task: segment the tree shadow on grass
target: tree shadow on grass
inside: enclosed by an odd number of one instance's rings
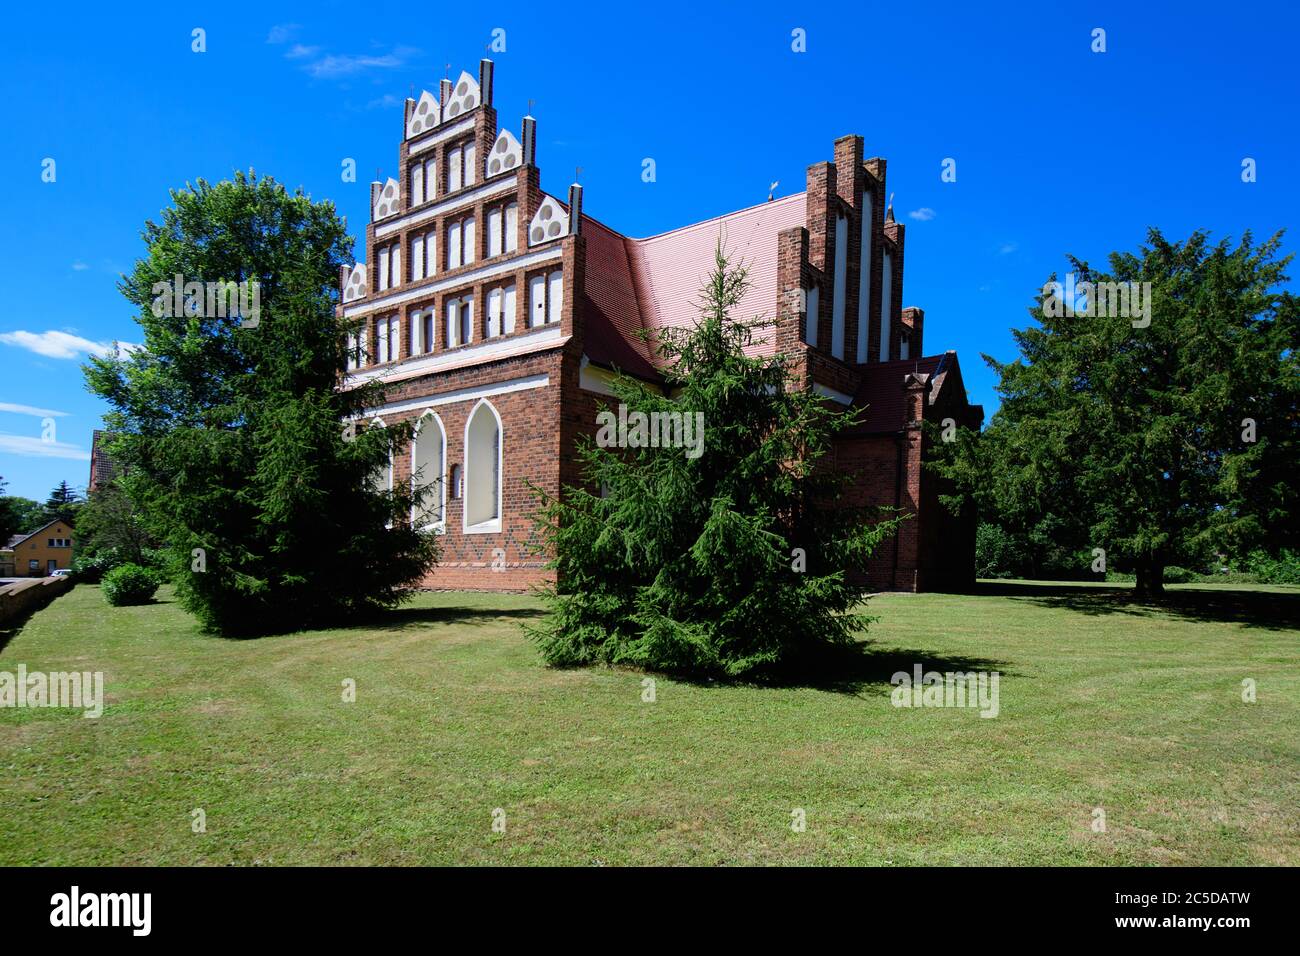
[[[893,676],[902,671],[912,677],[918,664],[923,672],[998,672],[1003,676],[1016,676],[1005,661],[959,655],[946,655],[917,649],[883,648],[866,641],[853,645],[824,648],[781,671],[745,679],[705,678],[674,674],[664,675],[681,682],[701,687],[732,687],[745,686],[758,688],[807,689],[859,696],[870,687],[891,685]]]
[[[1293,593],[1217,588],[1212,589],[1168,588],[1158,599],[1142,600],[1127,586],[1088,586],[1053,583],[1016,582],[998,583],[980,582],[971,593],[976,595],[1003,596],[1048,608],[1062,608],[1090,616],[1118,614],[1139,617],[1165,614],[1184,620],[1206,623],[1233,623],[1248,627],[1275,630],[1291,630],[1300,628],[1300,592]]]

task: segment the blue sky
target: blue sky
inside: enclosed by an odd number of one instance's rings
[[[802,190],[807,165],[830,157],[833,139],[850,132],[865,136],[867,154],[885,156],[898,219],[908,224],[904,304],[926,309],[926,352],[957,348],[971,397],[994,410],[993,378],[978,356],[1015,357],[1008,328],[1025,324],[1030,298],[1068,252],[1099,263],[1110,249],[1136,247],[1151,224],[1180,239],[1196,227],[1235,237],[1248,228],[1263,237],[1297,219],[1297,89],[1293,56],[1299,16],[1290,4],[891,4],[690,3],[534,4],[226,4],[128,12],[115,5],[20,5],[10,12],[2,39],[4,120],[0,127],[0,253],[10,276],[10,305],[0,317],[0,471],[11,493],[42,499],[59,480],[85,486],[91,435],[105,406],[84,390],[79,365],[97,343],[139,341],[131,310],[116,290],[117,277],[141,253],[140,228],[168,202],[168,189],[247,167],[336,202],[356,233],[365,226],[369,179],[395,173],[404,97],[477,65],[497,27],[506,30],[506,51],[495,54],[498,119],[514,130],[533,99],[543,188],[560,194],[581,165],[587,212],[632,235],[648,235],[762,201],[774,179],[780,195]],[[957,159],[957,183],[940,182],[941,162]],[[1258,182],[1240,181],[1244,157],[1257,160]],[[341,182],[342,160],[356,159],[358,183]],[[807,53],[791,51],[791,30],[806,30]],[[1106,29],[1106,53],[1091,52],[1093,29]],[[206,30],[206,53],[190,51],[195,27]],[[645,157],[656,161],[657,183],[641,181]],[[42,161],[56,160],[56,182],[42,183]],[[55,442],[40,441],[46,418],[55,420]]]

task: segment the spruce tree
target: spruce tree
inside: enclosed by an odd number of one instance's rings
[[[565,488],[559,501],[543,499],[539,526],[553,549],[557,585],[546,590],[547,615],[532,632],[551,665],[624,664],[685,674],[772,677],[804,665],[826,648],[852,644],[870,620],[855,609],[865,595],[865,563],[873,549],[896,528],[897,520],[846,507],[841,495],[850,476],[834,470],[829,454],[833,435],[856,419],[853,412],[839,411],[805,387],[795,387],[785,356],[750,357],[744,351],[770,323],[737,320],[731,316],[749,283],[745,269],[732,266],[719,245],[713,271],[701,293],[700,320],[690,329],[664,331],[657,345],[666,370],[663,390],[620,375],[612,385],[622,409],[603,406],[603,435],[579,443],[587,485]],[[702,447],[648,447],[646,429],[636,427],[656,413],[703,423]],[[628,420],[627,447],[610,447],[610,420]]]
[[[120,287],[138,311],[144,346],[137,352],[93,359],[87,370],[90,388],[114,407],[105,419],[112,436],[110,454],[125,470],[118,482],[140,509],[150,536],[164,544],[180,601],[209,628],[226,634],[253,634],[340,623],[405,599],[437,558],[435,540],[409,527],[412,490],[375,481],[409,444],[410,427],[367,428],[364,412],[383,401],[377,384],[342,389],[349,325],[334,316],[340,265],[349,259],[352,245],[332,204],[289,192],[272,179],[239,174],[232,180],[174,191],[159,223],[147,222],[143,237],[148,251]],[[243,306],[234,314],[217,314],[198,288],[184,293],[178,315],[172,288],[179,274],[181,281],[258,283],[257,315]]]

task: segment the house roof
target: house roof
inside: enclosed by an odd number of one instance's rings
[[[24,541],[57,523],[68,523],[62,518],[55,518],[28,533],[12,536],[2,550],[12,550]]]
[[[900,431],[904,426],[905,401],[904,380],[908,374],[928,375],[931,383],[929,400],[932,404],[941,388],[950,363],[955,363],[955,353],[949,352],[939,355],[872,364],[864,368],[862,384],[851,406],[857,408],[866,406],[866,413],[861,423],[849,431],[856,434]]]
[[[778,233],[805,224],[806,194],[799,193],[646,238],[629,238],[584,215],[582,228],[587,238],[586,286],[590,307],[584,342],[591,361],[619,367],[626,371],[655,377],[664,360],[653,349],[654,333],[667,328],[690,328],[698,319],[699,293],[714,265],[714,251],[720,239],[726,252],[748,270],[750,286],[731,314],[737,320],[772,319],[777,297]],[[771,354],[775,347],[772,337],[760,335],[747,351],[751,354]]]

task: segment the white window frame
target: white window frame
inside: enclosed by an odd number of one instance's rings
[[[431,479],[425,475],[425,483],[437,482],[437,520],[421,525],[417,524],[417,503],[413,500],[410,519],[412,526],[425,531],[431,530],[438,534],[444,534],[446,530],[447,500],[447,477],[449,470],[447,459],[447,434],[445,424],[437,413],[431,409],[426,409],[417,420],[411,444],[411,490],[414,495],[416,488],[417,460],[417,444],[419,436],[430,422],[436,423],[439,431],[441,442],[439,453],[440,469],[441,473]]]
[[[464,456],[462,500],[462,529],[464,534],[477,534],[500,533],[502,528],[504,471],[504,429],[500,415],[491,402],[480,398],[466,419],[463,441]],[[473,479],[469,439],[470,427],[484,405],[496,419],[497,446],[496,451],[496,517],[470,525],[468,521],[470,491]]]

